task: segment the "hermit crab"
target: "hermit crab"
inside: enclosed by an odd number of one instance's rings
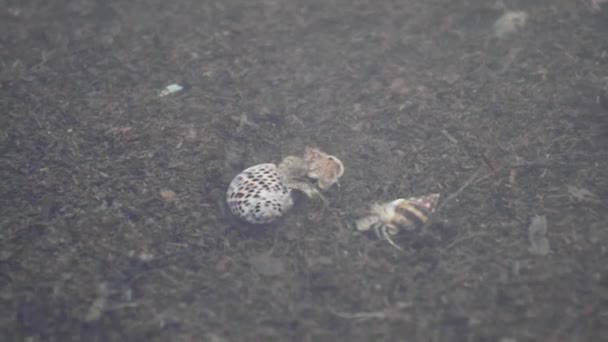
[[[440,194],[431,194],[425,196],[408,198],[404,199],[402,198],[382,204],[375,204],[371,206],[368,215],[356,221],[355,226],[356,230],[364,232],[372,230],[379,239],[388,241],[393,246],[398,249],[402,249],[390,237],[398,234],[403,231],[411,231],[422,227],[429,219],[435,210],[437,206]]]
[[[337,183],[344,172],[344,167],[342,163],[337,157],[327,154],[319,149],[307,147],[302,157],[288,156],[277,165],[270,163],[259,164],[245,169],[234,178],[228,187],[227,196],[228,209],[236,216],[249,223],[256,224],[263,224],[272,222],[285,214],[293,205],[292,191],[300,191],[310,198],[317,197],[324,199],[321,193]]]

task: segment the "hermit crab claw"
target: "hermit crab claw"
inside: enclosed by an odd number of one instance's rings
[[[392,240],[391,235],[395,235],[389,232],[390,228],[391,227],[384,226],[382,227],[381,227],[379,233],[378,231],[378,235],[380,235],[382,239],[386,240],[390,245],[401,251],[403,251],[403,249]]]
[[[300,191],[310,198],[319,198],[326,204],[328,203],[327,199],[322,195],[322,191],[326,191],[334,184],[338,184],[338,179],[344,174],[344,167],[341,161],[336,157],[328,154],[317,148],[306,147],[303,157],[288,156],[281,161],[277,167],[277,171],[283,183],[290,189]]]
[[[325,190],[329,189],[333,184],[337,184],[339,179],[344,173],[344,167],[342,162],[336,157],[328,154],[316,148],[307,147],[303,158],[306,164],[307,170],[306,176],[317,181],[317,185],[320,189]]]
[[[277,170],[282,181],[288,188],[302,192],[309,198],[320,198],[326,205],[328,202],[327,200],[322,194],[319,188],[307,181],[308,165],[304,159],[293,156],[288,156],[278,165]]]
[[[307,197],[312,199],[317,198],[319,198],[326,206],[329,202],[328,201],[322,193],[313,185],[307,183],[303,186],[295,187],[292,189],[297,190],[303,192]]]

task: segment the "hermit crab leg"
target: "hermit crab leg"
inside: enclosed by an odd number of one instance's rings
[[[399,250],[403,251],[404,250],[391,239],[389,231],[391,228],[383,224],[378,224],[373,227],[374,231],[375,232],[377,237],[382,240],[385,240],[394,247]]]
[[[383,227],[382,228],[382,233],[385,240],[389,242],[389,244],[390,244],[397,249],[403,251],[403,249],[398,245],[390,238],[390,234],[388,234],[386,225]]]
[[[306,194],[311,198],[313,198],[313,196],[316,196],[321,199],[323,203],[327,206],[329,205],[329,201],[327,199],[318,189],[314,188],[309,191],[311,192]]]
[[[326,206],[329,205],[329,202],[325,196],[313,185],[305,181],[296,180],[294,179],[290,179],[285,182],[286,186],[291,189],[299,191],[305,194],[309,198],[317,198],[321,199]]]

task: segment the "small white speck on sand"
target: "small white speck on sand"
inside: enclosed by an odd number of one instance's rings
[[[184,89],[183,88],[181,85],[177,84],[172,84],[170,85],[169,85],[162,90],[159,95],[161,97],[167,96],[180,91]]]

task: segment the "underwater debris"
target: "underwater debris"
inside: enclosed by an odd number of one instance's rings
[[[549,241],[546,236],[547,230],[547,220],[545,216],[536,216],[532,218],[531,223],[528,229],[529,241],[530,245],[528,249],[530,253],[536,255],[545,256],[551,252]]]
[[[177,195],[174,191],[166,189],[164,189],[159,192],[161,198],[166,202],[172,202],[176,200],[177,199]]]
[[[569,195],[574,201],[583,203],[584,202],[591,203],[595,203],[597,204],[602,202],[599,196],[584,188],[580,188],[575,186],[570,185],[566,185],[566,189]]]
[[[171,84],[164,88],[159,94],[160,97],[164,97],[180,91],[184,89],[183,88],[181,85],[177,84]]]
[[[597,13],[601,11],[604,4],[608,3],[608,0],[583,0],[583,2],[589,9],[592,13]]]
[[[524,27],[528,18],[528,14],[523,11],[506,11],[494,24],[494,33],[496,37],[501,38],[505,37],[510,34],[515,32],[520,29]]]

